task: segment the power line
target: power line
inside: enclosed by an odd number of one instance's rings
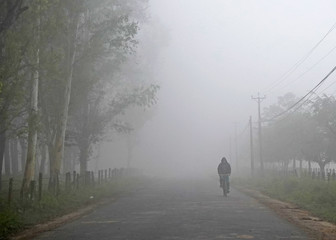
[[[322,86],[322,85],[336,69],[336,65],[320,82],[305,95],[301,98],[295,103],[287,109],[271,118],[272,119],[264,120],[264,122],[274,121],[273,120],[285,114],[290,111],[297,106],[304,100],[305,100],[303,104],[301,104],[299,108],[310,99],[305,99],[310,95],[314,94],[316,90]],[[297,111],[298,107],[297,109],[294,111]]]
[[[327,87],[320,91],[320,93],[322,93],[329,89],[330,88],[334,85],[336,84],[336,81],[333,82],[327,86]]]
[[[310,100],[311,96],[313,96],[313,94],[311,94],[308,98],[294,109],[291,113],[295,113],[297,111],[303,106]],[[285,116],[278,121],[282,121],[286,119],[291,115],[289,114]]]
[[[336,46],[334,47],[325,55],[321,58],[314,64],[310,67],[304,72],[297,77],[297,78],[293,80],[290,84],[292,84],[300,79],[314,68],[326,58],[336,49]],[[286,88],[285,87],[289,85],[288,84],[284,86],[279,90]],[[274,91],[269,91],[272,92]]]
[[[315,50],[324,40],[336,27],[336,22],[335,22],[325,35],[320,39],[306,55],[299,60],[286,72],[275,82],[272,84],[271,84],[269,88],[267,88],[265,92],[268,93],[276,87],[283,82],[300,66],[301,66],[304,61],[310,57],[310,56]]]

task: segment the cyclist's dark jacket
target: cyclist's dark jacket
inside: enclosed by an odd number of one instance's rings
[[[226,162],[222,163],[222,161],[218,166],[218,174],[231,174],[231,167],[229,163],[228,162],[224,163]]]

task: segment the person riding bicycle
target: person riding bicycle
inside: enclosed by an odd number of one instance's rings
[[[219,164],[217,169],[218,171],[220,183],[220,187],[222,187],[222,177],[223,177],[227,178],[225,179],[227,183],[228,191],[229,192],[230,187],[229,180],[229,176],[231,173],[231,167],[226,158],[224,156],[221,160],[221,163]]]

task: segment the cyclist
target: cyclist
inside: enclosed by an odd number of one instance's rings
[[[221,160],[221,163],[219,164],[217,169],[218,171],[220,183],[220,187],[222,187],[222,177],[226,177],[225,181],[226,180],[228,192],[229,192],[230,187],[229,180],[229,176],[231,173],[231,167],[226,158],[224,156]]]

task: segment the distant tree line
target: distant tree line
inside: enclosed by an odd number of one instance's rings
[[[141,24],[147,20],[147,0],[0,0],[0,174],[4,171],[6,175],[23,173],[22,192],[28,192],[29,183],[37,176],[38,172],[44,172],[47,165],[49,166],[49,189],[54,192],[62,164],[66,163],[64,155],[66,149],[76,148],[74,159],[79,159],[80,174],[84,175],[87,170],[87,163],[92,153],[93,146],[104,139],[107,133],[113,131],[132,131],[131,125],[116,118],[129,109],[151,107],[155,102],[158,86],[147,80],[135,60],[138,42],[137,37]],[[39,154],[40,162],[36,161]]]
[[[263,129],[264,155],[266,161],[279,163],[285,170],[288,169],[289,164],[299,162],[301,167],[304,160],[308,165],[309,171],[311,171],[311,163],[314,162],[318,164],[323,175],[325,174],[325,166],[329,163],[336,162],[336,100],[334,96],[322,95],[324,96],[317,96],[314,100],[306,101],[304,105],[300,106],[290,113],[266,123]],[[278,98],[278,102],[264,109],[264,119],[271,119],[290,107],[298,100],[294,94],[290,93]]]

